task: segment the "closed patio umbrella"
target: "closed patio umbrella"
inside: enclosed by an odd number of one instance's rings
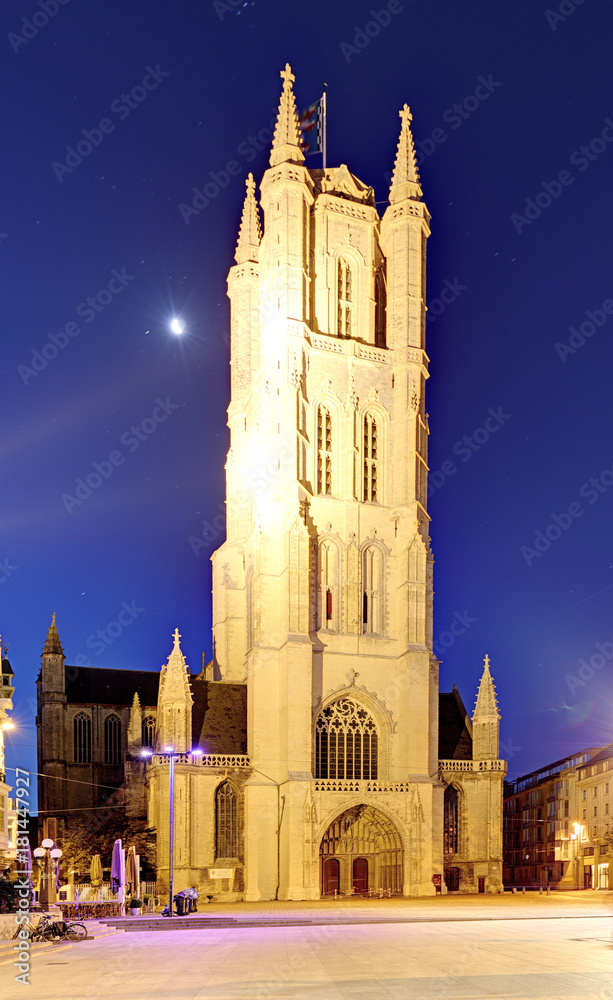
[[[131,846],[128,850],[126,858],[126,882],[133,897],[140,897],[140,874],[139,870],[140,864],[140,859],[136,852],[135,846]]]
[[[98,889],[98,897],[100,900],[103,875],[101,861],[101,857],[98,853],[97,855],[92,856],[90,867],[90,880],[92,889]]]
[[[111,890],[117,894],[117,899],[119,906],[120,912],[123,916],[124,910],[126,877],[125,862],[125,851],[122,847],[122,843],[121,839],[117,839],[114,844],[112,857],[111,878]]]

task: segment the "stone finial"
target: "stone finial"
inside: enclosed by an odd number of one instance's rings
[[[300,146],[299,131],[298,126],[299,122],[292,85],[295,79],[290,66],[287,64],[280,74],[283,80],[283,87],[280,100],[270,159],[271,166],[275,166],[283,162],[304,163],[304,155]]]
[[[237,263],[241,264],[247,261],[257,262],[259,258],[259,249],[262,237],[258,207],[255,195],[255,184],[253,176],[250,172],[246,181],[246,193],[242,213],[237,245],[235,253],[235,259]]]
[[[128,744],[129,748],[135,748],[140,746],[142,742],[142,709],[138,693],[135,691],[130,712],[128,728]]]
[[[54,611],[52,616],[52,620],[46,639],[43,650],[43,654],[64,654],[63,648],[62,648],[55,620],[56,616]]]
[[[484,666],[482,675],[479,686],[475,707],[472,718],[473,722],[477,719],[493,718],[500,719],[500,714],[498,706],[495,686],[490,671],[490,662],[489,657],[486,653],[484,661]]]
[[[421,197],[422,193],[420,185],[413,140],[410,125],[412,117],[409,107],[405,104],[399,113],[401,120],[401,128],[390,189],[390,202],[394,203],[409,198],[417,199]]]

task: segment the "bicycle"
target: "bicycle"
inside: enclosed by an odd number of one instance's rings
[[[73,942],[80,941],[87,937],[87,928],[79,922],[54,921],[49,913],[42,913],[40,922],[35,926],[29,921],[19,926],[13,935],[13,939],[17,938],[22,930],[27,930],[31,941],[43,941],[47,942],[65,940]]]

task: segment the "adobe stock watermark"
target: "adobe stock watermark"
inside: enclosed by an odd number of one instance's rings
[[[457,276],[452,283],[449,279],[445,279],[443,286],[438,296],[428,302],[427,306],[426,323],[433,323],[446,309],[450,304],[454,303],[457,299],[469,287],[459,283]]]
[[[544,13],[546,19],[552,30],[555,32],[559,24],[567,21],[570,16],[576,11],[577,7],[583,4],[586,0],[562,0],[556,10],[547,9]]]
[[[586,318],[580,325],[578,330],[575,326],[568,327],[571,334],[567,343],[556,341],[555,348],[562,363],[566,363],[567,355],[574,354],[585,344],[587,339],[595,334],[597,330],[605,325],[609,316],[613,315],[613,299],[605,299],[600,308],[593,310],[586,310]]]
[[[70,342],[82,332],[82,327],[72,319],[66,323],[57,333],[49,332],[47,340],[39,349],[32,349],[32,356],[28,365],[21,364],[17,366],[17,371],[25,385],[47,368],[49,364],[68,346]],[[111,270],[111,280],[93,296],[89,296],[75,307],[75,314],[87,324],[91,324],[96,318],[127,286],[136,277],[127,273],[125,266],[120,272],[115,269]]]
[[[8,557],[6,557],[0,561],[0,585],[8,581],[17,571],[18,567],[12,565]]]
[[[510,219],[518,234],[522,233],[525,228],[532,225],[552,203],[560,197],[565,189],[572,185],[576,179],[571,170],[565,169],[558,172],[557,177],[550,181],[541,181],[542,190],[537,192],[534,198],[526,198],[523,213],[515,212],[511,213]],[[607,116],[603,130],[587,144],[582,145],[571,153],[569,157],[570,164],[577,167],[577,173],[584,173],[593,162],[608,149],[608,144],[613,143],[613,121]]]
[[[495,410],[489,407],[482,426],[477,428],[469,435],[465,435],[453,444],[452,451],[464,464],[471,459],[507,421],[511,419],[511,415],[504,412],[501,405]],[[447,480],[458,472],[458,466],[451,460],[444,460],[439,469],[429,472],[427,496],[429,498],[444,485]]]
[[[339,46],[347,64],[356,55],[360,55],[370,44],[372,40],[380,34],[381,30],[391,23],[392,17],[403,12],[404,6],[397,0],[390,0],[383,9],[378,11],[370,10],[371,19],[362,27],[354,26],[353,44],[342,41]]]
[[[108,646],[112,645],[123,633],[146,609],[137,606],[136,600],[129,602],[123,600],[116,618],[106,624],[103,629],[98,629],[86,639],[85,644],[96,656],[100,656]],[[92,664],[85,654],[79,654],[75,659],[75,665],[91,667]]]
[[[178,209],[184,222],[189,225],[193,217],[198,217],[219,194],[229,186],[232,177],[242,175],[244,169],[239,159],[231,158],[219,171],[209,171],[208,176],[200,188],[196,187],[192,189],[193,196],[189,203],[182,202],[178,205]],[[258,154],[269,147],[273,138],[277,117],[276,112],[271,119],[268,126],[260,129],[256,135],[250,135],[239,144],[236,151],[236,156],[248,163],[252,162]]]
[[[535,559],[540,557],[549,550],[554,542],[560,539],[585,512],[584,508],[579,502],[575,501],[568,505],[567,511],[560,514],[552,514],[550,522],[543,530],[539,529],[535,531],[535,538],[532,546],[522,545],[520,551],[528,566],[531,566]],[[598,476],[589,478],[579,489],[579,496],[591,505],[595,504],[613,485],[613,468],[604,469]]]
[[[93,129],[82,129],[81,134],[84,138],[78,140],[75,147],[66,145],[66,156],[63,161],[53,160],[50,167],[61,184],[65,174],[71,174],[103,141],[105,137],[115,131],[116,125],[110,117],[103,117]],[[172,74],[161,69],[159,62],[154,68],[149,65],[145,67],[146,71],[141,83],[134,86],[128,94],[123,93],[110,104],[110,112],[122,121],[129,117],[132,111],[145,101],[151,91],[156,90],[161,82]]]
[[[126,455],[119,449],[114,449],[102,461],[92,461],[93,470],[76,479],[74,494],[62,493],[61,500],[68,514],[72,514],[75,507],[80,506],[113,475],[114,471],[124,464]],[[147,416],[138,424],[132,425],[120,435],[119,442],[130,454],[136,453],[143,442],[147,441],[175,410],[180,409],[180,404],[172,403],[167,395],[164,401],[157,396],[151,416]]]
[[[71,0],[38,0],[38,9],[28,18],[22,17],[21,33],[11,32],[6,36],[15,53],[19,52],[21,48],[38,35],[39,31],[47,25],[50,19],[57,15],[61,7],[66,6]]]
[[[437,657],[441,659],[445,651],[455,644],[456,639],[465,634],[471,626],[477,622],[477,618],[470,617],[466,609],[462,615],[456,611],[447,629],[438,634],[437,638],[433,643],[433,650]]]
[[[613,662],[613,642],[606,642],[602,643],[598,642],[594,647],[596,651],[590,656],[589,661],[585,658],[579,660],[579,669],[577,675],[571,674],[565,674],[565,681],[572,696],[579,687],[583,687],[595,676],[596,672],[602,669],[608,663]]]

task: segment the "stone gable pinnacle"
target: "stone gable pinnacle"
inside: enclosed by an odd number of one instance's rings
[[[420,199],[422,194],[420,185],[412,134],[410,127],[412,117],[409,106],[405,104],[399,113],[401,120],[401,128],[390,189],[390,202],[394,203],[409,198]]]
[[[472,720],[499,719],[500,715],[498,706],[495,686],[490,671],[490,665],[489,656],[486,654],[484,662],[484,667],[477,695],[475,707],[473,714]]]
[[[299,122],[292,85],[295,79],[288,62],[280,74],[283,80],[283,87],[280,100],[270,159],[271,166],[275,166],[283,162],[304,163],[304,155],[300,147],[299,132],[298,126]]]
[[[255,184],[252,173],[249,173],[246,183],[246,192],[235,255],[235,259],[239,264],[249,261],[257,262],[259,258],[259,251],[262,235],[258,207],[255,195]]]
[[[49,628],[43,650],[43,655],[48,654],[59,654],[64,655],[64,653],[59,637],[55,621],[55,611],[52,616],[52,622]]]

